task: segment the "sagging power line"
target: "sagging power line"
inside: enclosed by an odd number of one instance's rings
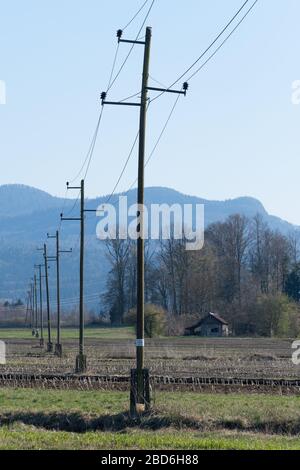
[[[240,14],[246,7],[250,0],[246,0],[229,21],[221,31],[203,52],[199,56],[184,72],[180,74],[180,76],[166,89],[168,90],[177,84],[199,63],[218,41],[229,28]],[[237,27],[238,27],[254,7],[258,0],[256,0],[250,9],[242,20]],[[162,91],[159,95],[152,99],[152,102],[156,100],[162,96],[166,91]]]

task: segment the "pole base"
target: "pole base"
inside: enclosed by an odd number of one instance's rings
[[[47,344],[47,352],[53,352],[53,343],[49,342]]]
[[[44,346],[44,339],[42,338],[40,338],[39,344],[40,342],[40,347],[43,348]]]
[[[130,414],[132,418],[136,418],[140,416],[145,413],[150,411],[150,390],[149,369],[142,369],[140,372],[136,369],[131,369],[131,380],[130,403]]]
[[[78,354],[76,358],[76,365],[75,369],[76,373],[82,373],[86,372],[87,368],[87,363],[86,356],[82,354]]]
[[[62,345],[60,344],[55,344],[55,355],[59,357],[62,357]]]

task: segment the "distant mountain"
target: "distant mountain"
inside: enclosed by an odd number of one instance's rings
[[[79,210],[78,201],[54,197],[44,191],[21,185],[6,185],[0,187],[0,298],[24,298],[33,270],[33,265],[42,258],[36,249],[45,239],[47,233],[54,233],[59,224],[59,217],[63,207],[65,215],[75,216]],[[145,200],[147,205],[154,204],[205,204],[205,225],[224,220],[230,215],[238,213],[250,217],[260,214],[273,230],[278,230],[285,234],[292,232],[300,232],[299,228],[277,217],[268,214],[260,201],[250,197],[244,197],[223,201],[212,201],[192,196],[185,195],[172,189],[161,187],[153,187],[145,189]],[[91,213],[86,219],[86,256],[85,261],[86,283],[85,289],[87,306],[100,308],[99,293],[104,290],[106,273],[109,267],[103,244],[96,239],[95,233],[98,219]],[[78,282],[78,243],[79,227],[77,222],[64,222],[61,234],[61,240],[62,248],[75,247],[73,255],[63,255],[62,266],[62,291],[63,305],[67,308],[77,308]],[[106,202],[107,196],[86,200],[86,207],[93,209]],[[136,189],[127,193],[129,206],[136,202]],[[54,243],[49,241],[49,251],[54,255]],[[54,288],[55,276],[51,275],[51,288]],[[115,195],[113,201],[119,198]]]
[[[61,200],[52,196],[46,192],[30,187],[22,185],[4,185],[0,187],[0,217],[14,217],[22,215],[28,215],[38,211],[42,211],[50,208],[59,207]]]

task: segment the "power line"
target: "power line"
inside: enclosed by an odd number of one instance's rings
[[[138,132],[135,138],[131,148],[128,156],[122,169],[118,179],[114,187],[112,192],[108,198],[106,202],[106,204],[108,204],[115,193],[116,190],[122,178],[130,160],[137,142],[139,136],[139,132]]]
[[[63,211],[64,211],[67,199],[67,194],[68,190],[66,189],[63,202],[62,208],[60,212],[63,213]],[[62,230],[61,229],[62,222],[61,219],[58,227],[58,231]]]
[[[147,166],[154,154],[163,136],[172,117],[181,95],[178,95],[173,106],[169,115],[161,132],[154,147],[153,148],[147,160],[146,159],[145,167]]]
[[[149,78],[153,81],[160,86],[164,88],[167,88],[167,86],[153,77],[153,76],[149,74]]]
[[[121,100],[118,102],[121,103],[126,102],[128,100],[138,96],[141,94],[141,91],[138,92],[130,96],[128,96],[128,97]]]
[[[96,131],[89,158],[84,176],[84,181],[86,178],[88,173],[92,160],[95,148],[100,127],[103,115],[104,107],[102,107],[99,117],[96,129]]]
[[[158,147],[158,146],[161,141],[163,136],[174,113],[181,95],[178,95],[174,103],[165,123],[159,136],[151,152],[150,153],[148,158],[145,163],[145,167],[148,165]],[[132,183],[130,187],[126,192],[127,193],[133,188],[137,181],[137,177],[133,183]]]
[[[197,75],[217,53],[230,38],[235,32],[247,17],[253,9],[258,2],[258,0],[255,0],[255,1],[238,23],[235,27],[225,39],[218,47],[208,58],[188,79],[188,81],[189,81]]]
[[[103,114],[104,107],[102,107],[93,138],[87,156],[79,173],[76,178],[71,181],[74,182],[78,177],[81,173],[84,167],[87,163],[86,171],[85,172],[84,179],[86,179],[91,163],[93,156],[101,123]],[[114,78],[113,77],[114,72],[116,65],[119,49],[119,42],[117,48],[113,62],[112,68],[109,79],[106,94],[110,91],[117,79],[121,73],[126,63],[129,58],[134,47],[134,43],[132,46],[128,54]],[[139,37],[142,30],[147,20],[154,5],[155,1],[156,0],[152,0],[152,2],[141,27],[137,35],[137,39]],[[144,4],[148,3],[148,1]]]
[[[243,4],[238,10],[235,14],[221,31],[216,37],[210,44],[200,55],[187,70],[183,73],[169,86],[167,90],[169,90],[181,80],[185,77],[185,75],[191,71],[194,67],[207,53],[214,45],[226,31],[234,21],[249,2],[251,0],[246,0]],[[152,101],[154,101],[164,94],[166,92],[164,91],[159,94],[159,95],[155,97]]]
[[[141,12],[143,10],[147,3],[149,3],[149,0],[146,0],[142,5],[137,12],[132,18],[126,25],[123,29],[124,32],[133,22]]]
[[[100,127],[103,115],[104,106],[102,107],[97,123],[96,128],[91,141],[87,154],[81,167],[79,171],[76,176],[69,182],[72,183],[77,180],[86,165],[86,169],[84,179],[86,179],[92,160],[95,148]],[[130,56],[134,46],[131,49],[125,60],[121,66],[115,77],[113,78],[114,71],[116,66],[120,43],[118,43],[115,54],[110,75],[109,78],[107,88],[107,93],[112,87],[116,81]],[[153,0],[143,22],[143,23],[137,35],[137,39],[139,37],[143,27],[148,18],[156,0]],[[124,30],[129,26],[143,9],[150,0],[147,0],[141,7],[138,11],[130,21],[123,29]],[[140,92],[136,93],[136,94],[121,101],[122,102],[133,97],[137,96]],[[77,198],[71,211],[71,213],[74,209],[78,200]],[[60,223],[59,230],[61,229],[61,221]],[[65,206],[65,200],[64,202],[63,209]]]
[[[97,124],[96,128],[87,157],[82,168],[82,170],[87,162],[87,165],[85,173],[84,178],[85,180],[90,167],[90,166],[93,156],[101,123],[102,120],[104,107],[102,107],[100,113]],[[111,84],[113,75],[115,69],[119,48],[119,44],[118,44],[114,58],[112,67],[108,83],[107,90],[109,89]]]
[[[133,43],[128,53],[118,71],[116,75],[112,81],[110,86],[107,91],[108,93],[117,80],[126,64],[135,46]],[[137,41],[146,22],[150,14],[155,2],[155,0],[152,0],[152,2],[149,9],[148,10],[143,22],[140,28],[135,40]]]
[[[147,160],[146,159],[145,167],[148,165],[155,152],[157,149],[160,142],[174,113],[180,97],[182,95],[178,95],[174,103],[165,123],[159,136]],[[107,205],[111,200],[123,176],[132,155],[138,139],[140,133],[137,133],[130,151],[128,156],[122,169],[120,175],[114,188],[112,192],[105,202]],[[137,181],[137,177],[130,187],[126,192],[127,194],[131,190]],[[151,103],[149,102],[148,109]]]
[[[70,182],[71,184],[78,179],[86,165],[87,164],[85,175],[85,179],[86,178],[92,159],[102,119],[103,113],[103,106],[99,115],[95,131],[92,138],[88,151],[82,165],[80,169],[74,178]],[[114,71],[116,66],[120,43],[118,42],[112,66],[111,72],[109,78],[107,87],[107,91],[112,88],[112,83]],[[123,29],[123,30],[127,29],[143,9],[150,0],[146,0],[138,11],[130,21]],[[63,213],[64,211],[67,199],[67,189],[65,194],[62,208],[60,212]],[[72,213],[79,199],[79,194],[71,210],[68,214]],[[148,17],[153,6],[154,1],[150,8],[147,14],[145,21]],[[61,231],[62,221],[60,220],[58,231]],[[131,96],[123,100],[125,101],[131,98]],[[135,96],[136,96],[140,93],[138,92]],[[138,37],[140,33],[139,30]]]
[[[81,167],[79,171],[76,175],[70,182],[71,184],[78,179],[86,165],[87,163],[87,168],[85,174],[85,178],[87,174],[90,166],[90,165],[95,147],[101,122],[103,114],[103,106],[99,115],[95,131],[92,138],[87,154]],[[116,65],[119,49],[119,43],[118,43],[114,57],[112,66],[108,82],[107,89],[107,91],[110,87],[112,79]]]
[[[97,135],[99,128],[99,122],[101,114],[100,114],[98,118],[96,128],[93,135],[88,151],[82,165],[80,169],[76,175],[71,181],[70,179],[70,184],[74,183],[80,176],[82,173],[87,162],[90,157],[91,152]]]
[[[68,216],[71,215],[77,204],[79,200],[80,194],[80,193],[79,191],[77,198],[76,198],[72,207],[67,214],[64,215]]]
[[[84,298],[85,301],[90,301],[98,299],[101,295],[102,294],[98,292],[93,294],[85,295]],[[65,298],[61,299],[61,304],[72,303],[78,303],[79,299],[80,298],[74,297],[70,297],[72,298]],[[50,304],[55,305],[55,303],[53,300]],[[43,306],[47,305],[45,304],[47,303],[43,302]]]
[[[102,119],[103,113],[103,108],[102,106],[98,119],[95,131],[92,138],[87,154],[82,165],[80,169],[74,178],[70,182],[71,184],[78,179],[88,161],[87,168],[85,174],[85,179],[88,172],[91,162],[96,143],[99,130]],[[119,49],[119,45],[118,43],[114,58],[112,67],[109,79],[108,86],[109,88],[111,82],[116,63]],[[63,214],[66,203],[66,199],[67,201],[66,195],[68,191],[66,190],[64,199],[63,206],[60,212]],[[79,194],[75,201],[73,206],[68,215],[72,213],[79,199]],[[58,231],[61,231],[62,221],[60,220]]]
[[[112,67],[108,82],[107,89],[107,91],[110,87],[112,82],[114,72],[116,65],[119,49],[120,44],[118,42],[115,55],[114,58]]]
[[[250,13],[258,2],[258,0],[255,1],[238,23],[235,27],[225,39],[218,47],[209,57],[188,79],[188,82],[203,69],[207,64],[217,53],[235,32]],[[240,8],[227,25],[223,29],[221,32],[211,44],[187,70],[187,71],[178,78],[169,88],[170,89],[176,84],[196,65],[218,40],[224,33],[244,8],[250,0],[247,0]],[[178,95],[165,124],[159,137],[156,143],[145,164],[145,168],[148,165],[156,150],[160,142],[178,103],[180,95]],[[116,190],[123,176],[134,150],[139,134],[136,135],[133,145],[115,186],[113,190],[106,203],[110,201]],[[123,102],[136,96],[141,92],[139,92],[120,101]],[[161,85],[163,84],[154,78],[155,77],[150,76],[152,80]],[[127,192],[131,190],[136,183],[137,179],[136,179],[127,191]],[[162,93],[151,101],[153,102],[163,94],[163,93]]]
[[[105,203],[108,204],[115,193],[116,190],[123,176],[131,158],[133,154],[133,152],[137,143],[139,135],[139,130],[134,140],[131,148],[127,158],[123,167],[116,183],[110,195],[107,199]],[[150,100],[147,107],[147,111],[148,110],[150,105]]]

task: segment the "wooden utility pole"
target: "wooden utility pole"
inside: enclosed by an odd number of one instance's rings
[[[134,414],[144,411],[150,407],[149,377],[149,371],[144,368],[144,179],[145,157],[146,125],[148,85],[152,29],[148,26],[146,29],[145,41],[134,41],[122,39],[122,30],[117,31],[117,35],[119,42],[136,44],[140,44],[144,46],[144,56],[142,82],[141,99],[140,103],[136,103],[112,102],[106,101],[106,93],[101,94],[102,104],[133,106],[140,106],[139,144],[138,175],[138,215],[139,222],[137,226],[137,232],[138,236],[137,243],[137,314],[136,361],[136,369],[131,371],[131,397],[130,401],[131,413]]]
[[[77,373],[82,373],[86,371],[87,367],[86,355],[84,353],[84,241],[85,219],[85,200],[84,202],[85,193],[84,180],[81,180],[81,184],[80,187],[71,187],[67,182],[67,188],[70,189],[80,190],[80,218],[64,218],[62,213],[61,216],[61,221],[80,221],[80,290],[79,313],[79,352],[76,358],[76,362],[75,369]]]
[[[30,291],[27,292],[26,303],[26,308],[25,323],[25,327],[27,327],[28,322],[28,318],[30,310]]]
[[[59,239],[59,231],[56,231],[56,260],[57,282],[57,338],[55,348],[55,354],[60,357],[62,357],[61,333],[61,322],[60,301],[60,260]]]
[[[31,282],[30,287],[30,291],[29,304],[30,320],[29,328],[32,329],[33,323],[33,285]]]
[[[144,268],[144,182],[145,156],[146,128],[147,104],[148,90],[157,91],[161,93],[174,93],[186,95],[188,88],[188,82],[183,83],[183,90],[178,91],[171,89],[154,88],[148,86],[152,29],[147,27],[144,41],[136,40],[135,41],[122,39],[123,31],[118,29],[117,35],[119,43],[139,44],[144,46],[144,55],[141,99],[140,103],[121,102],[107,101],[107,92],[101,93],[102,105],[136,106],[140,106],[139,146],[138,173],[138,209],[137,244],[137,316],[136,323],[137,327],[136,348],[136,369],[131,371],[131,384],[130,408],[132,416],[150,409],[150,397],[149,370],[144,367],[144,295],[144,279],[145,275]]]
[[[43,308],[42,289],[42,267],[43,266],[39,265],[39,282],[40,300],[40,346],[43,347],[44,347],[44,343],[43,326]]]
[[[145,158],[146,125],[147,103],[147,90],[149,73],[150,55],[151,40],[152,32],[151,28],[147,27],[146,32],[144,57],[142,87],[140,113],[139,148],[138,173],[138,196],[139,224],[137,228],[139,235],[137,242],[137,327],[136,350],[137,384],[137,404],[145,404],[145,398],[144,381],[148,382],[147,378],[143,376],[144,364],[144,276],[145,278],[144,265],[144,180]]]
[[[84,198],[85,194],[84,191],[84,179],[81,182],[81,190],[80,213],[80,275],[80,294],[79,327],[79,354],[76,360],[76,368],[77,372],[84,372],[86,369],[86,357],[84,354],[84,291],[84,230],[85,226],[84,225],[85,218],[84,209]]]
[[[46,290],[47,310],[47,323],[48,337],[47,348],[47,352],[52,352],[53,350],[53,344],[51,340],[51,323],[50,302],[49,288],[48,269],[48,263],[47,250],[47,246],[48,245],[44,244],[44,256],[45,264],[44,262],[45,270],[45,280]]]
[[[56,239],[56,256],[51,257],[47,256],[49,261],[56,261],[56,276],[57,286],[56,290],[57,296],[57,335],[55,347],[55,353],[58,357],[62,357],[61,331],[61,320],[60,297],[60,253],[72,253],[72,250],[60,250],[60,244],[59,231],[56,231],[56,235],[51,237],[48,233],[48,239]]]
[[[37,281],[36,274],[34,274],[34,318],[35,326],[32,333],[33,335],[34,336],[38,338],[39,337],[38,328],[38,316],[37,297]]]
[[[43,326],[43,308],[42,289],[42,265],[40,264],[35,266],[39,271],[39,300],[40,308],[39,306],[40,322],[40,346],[43,347],[44,347],[44,343]]]

